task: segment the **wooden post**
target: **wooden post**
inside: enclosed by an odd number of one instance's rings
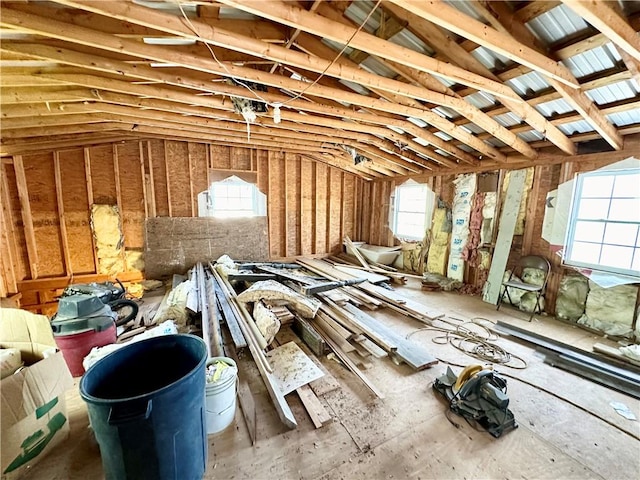
[[[284,201],[284,208],[283,231],[282,233],[284,241],[284,251],[283,256],[285,257],[289,256],[288,233],[289,228],[288,213],[288,183],[287,160],[287,153],[281,153],[281,157],[283,160],[284,191],[283,193]]]
[[[71,276],[73,272],[69,250],[68,239],[65,217],[64,208],[62,188],[62,181],[61,177],[59,153],[57,150],[53,152],[55,185],[57,204],[58,216],[60,227],[61,242],[63,253],[63,258],[65,266],[65,272],[66,276]]]
[[[27,185],[22,156],[17,154],[13,159],[16,179],[17,189],[21,207],[21,213],[24,227],[27,250],[32,280],[38,278],[38,255],[32,216],[30,205]]]
[[[154,172],[153,165],[152,155],[151,144],[150,140],[147,140],[147,157],[149,168],[149,173],[150,201],[149,215],[153,218],[157,217],[157,212],[155,190]]]
[[[528,201],[527,209],[525,219],[525,225],[522,246],[522,255],[524,256],[530,254],[532,245],[535,222],[539,213],[538,210],[538,200],[542,192],[540,192],[541,186],[541,178],[547,171],[548,167],[540,165],[534,168],[534,177],[532,186]]]
[[[340,173],[341,186],[340,189],[340,235],[339,237],[341,242],[345,235],[345,174],[342,170]]]
[[[163,150],[165,167],[166,183],[167,195],[168,209],[169,217],[172,217],[171,190],[170,187],[170,175],[168,162],[167,151],[167,141],[163,139]]]
[[[85,176],[87,187],[87,192],[88,208],[90,217],[91,217],[92,207],[94,203],[91,170],[90,150],[86,146],[83,150],[84,156],[85,172]],[[92,248],[94,259],[95,274],[99,272],[99,260],[96,246],[96,242],[93,231],[91,235]]]
[[[307,218],[303,215],[304,209],[304,200],[302,180],[302,158],[300,155],[296,155],[297,159],[297,177],[296,188],[299,189],[298,201],[298,207],[297,216],[298,224],[297,233],[296,250],[295,255],[300,255],[304,254],[303,249],[302,240],[303,224],[303,220]]]
[[[527,172],[525,168],[521,170],[511,171],[510,179],[507,191],[503,209],[498,227],[498,233],[496,244],[487,282],[488,286],[482,300],[495,305],[499,299],[501,286],[511,247],[516,223]]]
[[[325,252],[331,252],[331,182],[333,168],[328,166],[327,165],[327,169],[326,198],[326,217],[325,236],[326,240],[325,247]],[[342,241],[342,239],[339,240]]]
[[[317,185],[316,181],[317,169],[316,171],[317,162],[313,161],[311,163],[311,211],[312,215],[311,224],[311,253],[313,254],[317,253],[317,223],[316,219],[317,199],[316,191]]]
[[[122,229],[122,233],[124,236],[123,219],[122,201],[121,194],[121,188],[119,170],[118,145],[114,143],[113,148],[113,163],[115,180],[116,196],[116,200],[118,209],[118,213],[120,218],[120,224]],[[121,255],[123,263],[123,267],[124,271],[128,271],[128,268],[126,258],[126,249],[123,244],[121,251]]]
[[[193,180],[192,171],[193,164],[191,150],[191,142],[187,142],[188,171],[189,179],[189,188],[191,208],[191,216],[196,218],[197,214],[197,204],[194,204]]]
[[[139,156],[141,172],[141,176],[143,195],[143,199],[145,214],[145,219],[148,218],[148,210],[149,212],[147,193],[146,181],[144,153],[143,142],[138,140],[139,148]]]
[[[10,280],[6,285],[9,292],[17,292],[16,277],[16,269],[14,253],[15,249],[14,227],[10,207],[6,176],[4,170],[4,166],[0,163],[0,199],[2,199],[0,211],[0,220],[2,243],[6,244],[8,258],[6,262],[2,261],[9,271]]]

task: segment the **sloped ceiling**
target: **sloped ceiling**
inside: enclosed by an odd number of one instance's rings
[[[583,2],[579,0],[519,2],[385,0],[379,1],[302,1],[250,0],[193,1],[106,1],[60,0],[1,2],[2,131],[0,153],[10,155],[26,151],[124,139],[161,137],[289,151],[343,168],[368,179],[498,167],[509,162],[536,162],[541,147],[565,157],[576,154],[578,143],[597,139],[610,150],[622,150],[625,136],[637,133],[640,126],[640,52],[638,2]]]

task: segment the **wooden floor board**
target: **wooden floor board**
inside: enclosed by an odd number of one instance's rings
[[[411,341],[422,345],[441,361],[437,366],[416,372],[406,365],[396,365],[387,358],[368,357],[372,364],[365,374],[386,394],[384,399],[377,399],[354,375],[335,360],[324,357],[318,360],[340,385],[321,395],[320,401],[334,419],[317,430],[296,393],[285,396],[298,423],[297,430],[288,430],[280,421],[250,355],[240,356],[239,366],[255,398],[257,441],[253,447],[240,410],[236,412],[235,422],[222,433],[209,437],[209,456],[205,479],[306,479],[493,478],[599,478],[634,479],[640,477],[640,422],[627,421],[609,405],[613,401],[624,403],[640,418],[640,401],[545,364],[542,357],[530,348],[507,339],[499,339],[498,344],[529,362],[525,371],[501,366],[496,369],[507,376],[510,406],[520,427],[498,439],[477,431],[458,417],[451,416],[461,427],[456,428],[445,417],[446,405],[432,390],[432,381],[445,371],[446,363],[466,365],[478,362],[448,345],[439,345],[431,341],[438,333],[421,330],[410,337]],[[608,341],[547,317],[536,316],[530,324],[525,313],[506,308],[499,311],[479,299],[447,292],[421,292],[419,282],[411,280],[407,286],[398,288],[399,293],[453,317],[468,320],[475,317],[505,321],[590,350],[592,344]],[[86,408],[75,388],[67,395],[71,437],[30,470],[24,479],[102,479],[99,451],[88,427]],[[368,312],[404,337],[426,326],[386,309]]]

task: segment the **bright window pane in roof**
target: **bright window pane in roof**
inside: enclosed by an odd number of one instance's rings
[[[526,74],[507,81],[505,83],[514,89],[520,96],[527,96],[544,90],[551,87],[542,76],[536,72],[533,71]]]
[[[547,45],[555,44],[582,31],[590,30],[590,26],[579,16],[569,8],[563,5],[560,5],[527,22],[527,25],[531,31]]]
[[[571,112],[575,109],[564,99],[558,99],[548,102],[533,106],[544,116],[547,117],[553,117],[553,116]]]
[[[404,29],[392,37],[388,40],[393,43],[427,55],[432,57],[435,53],[434,50],[426,44],[419,38],[407,29]]]
[[[640,93],[637,83],[631,80],[622,81],[587,91],[586,94],[595,102],[599,105],[602,105],[621,100],[633,98]]]
[[[487,68],[490,70],[502,70],[506,66],[514,64],[514,62],[508,58],[484,47],[480,46],[472,51],[471,54]]]
[[[608,48],[598,47],[574,56],[562,62],[566,65],[576,78],[582,78],[595,73],[610,69],[615,67],[615,61]]]
[[[613,114],[607,115],[608,120],[613,124],[618,127],[640,123],[640,109],[634,109],[623,112],[618,112]]]
[[[568,135],[579,133],[584,133],[589,132],[594,130],[588,122],[582,120],[557,126],[562,132]]]

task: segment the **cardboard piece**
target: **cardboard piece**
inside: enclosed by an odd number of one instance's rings
[[[16,348],[20,350],[26,366],[1,381],[0,386],[1,396],[0,419],[2,427],[1,448],[1,472],[3,480],[19,478],[28,467],[36,463],[58,444],[68,437],[69,431],[64,392],[73,386],[73,380],[61,352],[57,352],[55,343],[47,317],[16,309],[0,309],[0,348]]]

